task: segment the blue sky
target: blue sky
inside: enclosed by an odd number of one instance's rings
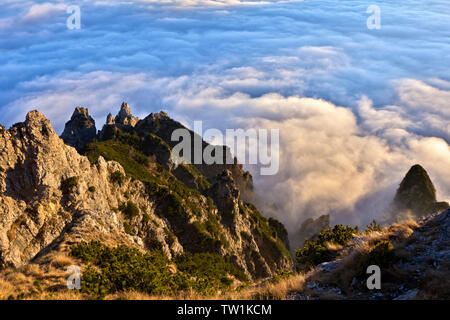
[[[252,127],[281,128],[282,160],[279,175],[267,178],[255,176],[258,192],[275,195],[266,197],[281,207],[284,222],[294,222],[324,213],[332,213],[336,220],[364,222],[380,214],[408,167],[417,162],[425,166],[438,186],[441,198],[450,200],[450,148],[450,7],[447,0],[373,1],[369,0],[241,1],[237,0],[97,1],[27,1],[5,0],[0,6],[0,123],[7,126],[23,120],[28,110],[39,109],[49,118],[59,134],[76,106],[87,106],[101,129],[108,112],[116,113],[122,101],[127,101],[137,116],[143,117],[149,113],[163,109],[173,117],[190,126],[194,120],[204,120],[205,126],[220,128]],[[67,5],[80,5],[82,26],[80,30],[67,30]],[[381,30],[369,30],[366,25],[368,5],[377,4],[381,10]]]

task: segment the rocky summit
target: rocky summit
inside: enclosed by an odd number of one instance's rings
[[[449,208],[449,204],[446,202],[437,202],[436,189],[427,172],[421,165],[413,165],[410,169],[400,184],[390,209],[392,216],[401,218],[409,214],[416,218],[426,216]]]
[[[78,150],[80,150],[84,148],[86,144],[90,142],[95,138],[97,133],[94,120],[89,114],[88,108],[77,107],[74,112],[70,120],[66,123],[65,128],[61,136],[64,142],[74,147]]]
[[[199,165],[177,164],[171,161],[170,152],[173,145],[169,138],[172,129],[184,127],[163,112],[150,115],[142,120],[132,116],[130,108],[125,102],[116,117],[109,116],[100,133],[95,133],[95,124],[87,109],[77,107],[59,138],[46,117],[38,111],[29,112],[24,122],[0,131],[0,252],[0,269],[21,267],[50,258],[57,252],[66,254],[78,243],[96,240],[112,248],[123,245],[145,252],[157,250],[171,260],[187,253],[211,253],[223,257],[252,280],[272,276],[280,270],[292,270],[293,262],[288,250],[275,229],[254,205],[246,202],[242,195],[252,190],[252,176],[243,170],[241,165]]]

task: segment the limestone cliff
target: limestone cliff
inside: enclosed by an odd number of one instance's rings
[[[226,257],[253,279],[269,276],[280,269],[292,269],[292,260],[282,241],[267,221],[254,206],[241,200],[237,180],[244,179],[245,174],[240,166],[217,168],[211,171],[187,165],[172,166],[164,155],[170,148],[161,137],[167,135],[161,127],[164,122],[171,124],[176,122],[162,114],[158,115],[160,123],[149,123],[149,119],[139,120],[131,115],[127,105],[122,105],[121,113],[113,120],[110,116],[100,135],[102,141],[94,142],[85,146],[85,155],[80,154],[56,135],[49,121],[38,111],[29,112],[24,123],[17,124],[8,130],[0,129],[0,267],[19,267],[59,249],[67,247],[80,241],[99,240],[112,246],[123,244],[144,250],[162,250],[169,258],[185,252],[214,252]],[[77,108],[71,121],[81,116],[88,119],[88,113]],[[132,128],[145,133],[140,136],[133,133]]]

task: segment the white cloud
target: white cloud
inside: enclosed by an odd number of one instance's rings
[[[37,4],[32,5],[29,9],[21,18],[21,22],[27,24],[35,24],[37,23],[55,16],[56,15],[60,14],[66,9],[67,5],[60,3],[54,3],[47,2],[43,3]]]
[[[354,0],[351,6],[341,1],[272,2],[264,1],[113,1],[80,1],[82,12],[82,30],[69,32],[62,23],[68,15],[62,11],[64,1],[43,2],[8,0],[0,14],[0,66],[0,122],[7,126],[22,120],[28,110],[38,108],[46,114],[60,133],[76,105],[88,107],[101,128],[108,112],[116,112],[123,100],[128,101],[138,117],[164,108],[170,115],[188,125],[194,120],[205,120],[205,127],[229,128],[242,127],[280,128],[282,141],[280,172],[276,177],[255,177],[257,187],[269,202],[276,202],[280,210],[280,219],[292,229],[305,218],[331,212],[334,221],[363,224],[381,213],[383,208],[391,199],[398,183],[412,164],[421,163],[430,173],[438,188],[440,199],[450,199],[449,163],[448,144],[450,140],[449,111],[450,84],[449,79],[450,59],[445,59],[450,49],[448,34],[450,17],[442,10],[445,0],[427,2],[407,1],[382,3],[382,29],[375,32],[366,29],[368,0]],[[10,24],[21,19],[27,23]]]

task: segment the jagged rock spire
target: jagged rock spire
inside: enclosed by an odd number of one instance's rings
[[[139,119],[131,114],[131,109],[128,104],[129,103],[123,102],[121,106],[121,108],[118,114],[116,115],[115,119],[115,123],[118,124],[135,126]]]
[[[90,116],[87,108],[80,107],[76,107],[74,111],[70,120],[66,123],[65,128],[61,136],[65,143],[74,147],[78,150],[82,149],[95,138],[97,133],[94,119]]]
[[[110,112],[107,117],[106,124],[107,125],[111,125],[115,124],[115,120],[112,114]]]
[[[408,211],[415,216],[419,217],[433,213],[437,211],[442,211],[449,207],[449,204],[445,202],[437,202],[436,195],[436,190],[426,170],[420,165],[417,164],[412,166],[402,181],[397,191],[392,204],[392,209],[394,214]]]

